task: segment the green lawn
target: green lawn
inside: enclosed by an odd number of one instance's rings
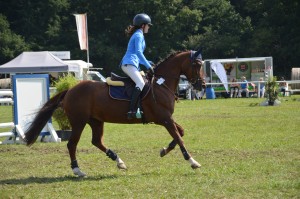
[[[202,169],[192,170],[188,162],[184,160],[178,147],[164,158],[159,158],[159,151],[171,141],[171,137],[163,127],[151,124],[145,125],[132,125],[106,124],[104,137],[106,145],[118,153],[128,167],[127,171],[118,170],[115,163],[108,158],[91,144],[91,128],[86,127],[78,146],[78,161],[82,170],[87,173],[88,177],[83,179],[72,176],[66,142],[58,143],[36,143],[30,148],[23,145],[0,145],[0,198],[148,198],[300,198],[300,96],[295,96],[282,98],[281,106],[265,107],[257,105],[264,100],[255,98],[203,100],[195,101],[182,100],[176,104],[174,118],[185,130],[184,140],[187,148],[196,160],[202,164]],[[8,122],[12,112],[11,107],[0,106],[0,122]]]

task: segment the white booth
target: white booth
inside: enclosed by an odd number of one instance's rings
[[[220,81],[218,77],[212,69],[210,64],[214,61],[221,63],[226,71],[227,81],[231,82],[234,77],[239,83],[243,75],[249,81],[258,81],[261,77],[265,80],[267,80],[266,77],[273,77],[273,57],[254,57],[252,58],[242,58],[220,59],[212,59],[204,61],[204,71],[210,83],[219,83]],[[225,92],[225,87],[221,85],[213,85],[215,92]]]

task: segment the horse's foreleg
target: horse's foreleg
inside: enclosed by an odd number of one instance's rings
[[[113,160],[117,162],[117,167],[120,169],[127,169],[127,168],[124,162],[119,157],[115,152],[110,149],[107,149],[106,151],[106,155]]]
[[[183,155],[184,159],[190,162],[191,166],[194,169],[199,168],[202,166],[196,161],[195,161],[185,148],[183,140],[179,133],[179,131],[177,129],[178,123],[176,126],[176,123],[171,119],[169,120],[164,122],[164,124],[163,124],[175,141],[180,147],[181,151]]]
[[[169,153],[170,151],[174,149],[177,144],[175,140],[172,140],[166,149],[165,146],[162,150],[161,148],[160,155],[162,157],[163,157]],[[179,133],[182,138],[184,135],[184,130],[180,125],[175,122],[174,123],[175,125],[177,130]]]
[[[89,123],[92,129],[92,144],[98,148],[105,153],[108,157],[117,162],[117,167],[120,169],[127,169],[126,165],[125,164],[117,154],[113,151],[104,146],[103,141],[104,126],[104,122],[99,121],[95,120],[91,120]]]

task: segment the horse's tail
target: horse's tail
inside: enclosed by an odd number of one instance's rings
[[[69,90],[66,90],[59,93],[46,102],[43,107],[39,110],[36,116],[25,133],[25,137],[24,140],[28,146],[32,145],[35,142],[43,128],[51,117],[54,111],[59,107],[60,103],[64,98],[64,97],[68,91]]]

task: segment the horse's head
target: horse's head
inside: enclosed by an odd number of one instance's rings
[[[201,90],[205,85],[203,68],[202,67],[203,62],[202,60],[201,49],[200,49],[196,51],[190,51],[190,59],[185,61],[182,67],[184,75],[188,78],[189,82],[193,85],[194,89]]]
[[[178,80],[174,86],[177,86],[179,79],[180,75],[185,75],[190,83],[194,86],[195,89],[200,90],[202,89],[203,81],[204,77],[202,67],[202,59],[201,50],[197,50],[199,51],[191,51],[177,52],[170,55],[165,59],[163,61],[159,62],[156,68],[155,69],[155,76],[158,77],[162,77],[166,79],[173,80]]]

